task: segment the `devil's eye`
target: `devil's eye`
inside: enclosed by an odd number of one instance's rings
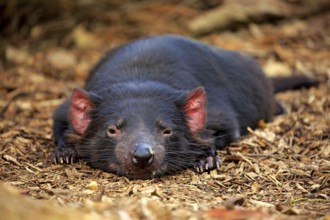
[[[157,126],[159,130],[160,134],[162,134],[164,137],[168,137],[172,135],[173,134],[172,127],[171,125],[167,123],[162,120],[158,120],[157,122]]]
[[[115,137],[121,134],[122,130],[124,127],[126,123],[126,120],[125,120],[121,118],[122,119],[120,119],[116,121],[118,122],[109,124],[107,131],[107,135],[110,137]]]
[[[107,131],[108,136],[112,137],[117,136],[120,132],[120,131],[117,127],[113,126],[110,126]]]
[[[172,135],[172,130],[170,129],[164,129],[163,132],[164,137],[165,136],[169,136]]]

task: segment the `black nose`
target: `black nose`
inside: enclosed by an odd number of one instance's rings
[[[151,165],[154,159],[154,155],[151,146],[147,144],[140,144],[138,145],[137,145],[133,153],[132,154],[132,161],[134,165],[142,169],[147,167]]]

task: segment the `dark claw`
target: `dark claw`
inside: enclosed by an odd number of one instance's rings
[[[213,155],[215,156],[208,156],[204,159],[200,160],[196,165],[196,171],[200,173],[204,172],[205,171],[210,171],[215,169],[219,169],[222,162],[220,157],[217,155]]]
[[[206,158],[206,163],[205,167],[209,168],[207,169],[205,170],[212,169],[213,169],[214,161],[214,157],[210,156],[209,156],[207,157]]]
[[[204,172],[205,162],[204,160],[200,160],[197,166],[198,166],[199,170],[200,173]]]
[[[209,169],[209,164],[207,162],[205,165],[205,171],[208,171]]]
[[[215,162],[217,170],[218,168],[219,170],[222,163],[222,161],[220,157],[221,156],[216,155],[215,158]]]
[[[73,164],[77,159],[77,155],[75,150],[74,148],[62,147],[58,147],[60,146],[56,147],[52,156],[52,161],[56,164]]]

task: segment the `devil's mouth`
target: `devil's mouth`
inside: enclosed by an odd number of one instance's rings
[[[151,179],[157,176],[157,170],[151,169],[144,169],[134,168],[132,169],[128,168],[130,169],[125,169],[120,172],[119,173],[131,179]]]
[[[118,174],[124,176],[128,177],[130,179],[151,179],[159,177],[165,174],[165,173],[167,166],[166,164],[162,164],[164,165],[159,165],[159,168],[156,168],[156,166],[152,166],[144,169],[141,169],[133,166],[121,167],[123,168],[118,170]]]

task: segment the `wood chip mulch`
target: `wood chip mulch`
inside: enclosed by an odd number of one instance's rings
[[[123,5],[114,0],[112,5],[95,7],[87,12],[85,21],[80,15],[84,13],[73,9],[70,17],[64,16],[35,23],[28,32],[14,32],[1,39],[0,58],[0,182],[0,216],[6,216],[10,219],[24,214],[27,219],[47,219],[53,216],[59,216],[63,219],[202,219],[330,219],[330,13],[322,13],[304,18],[284,20],[273,23],[250,24],[237,29],[213,33],[194,38],[217,46],[249,53],[258,60],[269,75],[307,74],[320,80],[320,87],[287,92],[276,95],[285,107],[287,113],[276,117],[272,123],[265,124],[261,120],[259,129],[249,130],[249,134],[219,153],[224,161],[220,169],[208,173],[198,174],[189,170],[170,176],[149,180],[133,180],[92,169],[81,162],[71,165],[55,165],[51,163],[50,156],[54,147],[51,130],[53,110],[70,94],[72,88],[82,86],[90,68],[94,65],[105,51],[117,45],[139,37],[165,33],[175,33],[192,37],[186,24],[204,10],[213,1],[203,1],[204,5],[195,1],[171,1],[167,3],[147,1],[131,1]]]

